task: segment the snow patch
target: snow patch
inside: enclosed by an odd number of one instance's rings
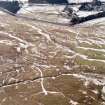
[[[78,102],[76,102],[72,100],[70,100],[70,104],[73,105],[78,105]]]

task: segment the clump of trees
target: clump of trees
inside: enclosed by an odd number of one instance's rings
[[[21,8],[19,2],[17,1],[0,1],[0,8],[2,9],[4,9],[9,10],[7,11],[14,13],[15,15],[20,8]]]

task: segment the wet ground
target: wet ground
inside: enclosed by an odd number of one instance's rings
[[[97,23],[90,24],[86,24],[71,26],[58,25],[45,22],[35,21],[14,17],[7,14],[0,14],[0,105],[105,105],[105,20]],[[43,18],[49,18],[53,21],[59,21],[54,14],[50,16],[45,14],[39,13],[35,12],[35,16],[40,18],[40,16]],[[31,14],[25,14],[23,15],[31,16]],[[50,13],[53,10],[51,9]],[[65,20],[61,20],[63,21],[61,23]]]

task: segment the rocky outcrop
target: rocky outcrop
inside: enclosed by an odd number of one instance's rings
[[[105,12],[98,12],[100,13],[93,14],[85,17],[83,16],[84,17],[79,17],[77,16],[72,18],[71,23],[72,25],[81,23],[91,20],[99,18],[105,17]]]

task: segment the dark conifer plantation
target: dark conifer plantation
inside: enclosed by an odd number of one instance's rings
[[[67,4],[69,2],[66,0],[29,0],[30,3],[44,3],[57,4]]]
[[[17,1],[0,1],[0,7],[6,9],[11,12],[15,14],[17,13],[17,11],[22,7],[19,6],[19,2]]]

